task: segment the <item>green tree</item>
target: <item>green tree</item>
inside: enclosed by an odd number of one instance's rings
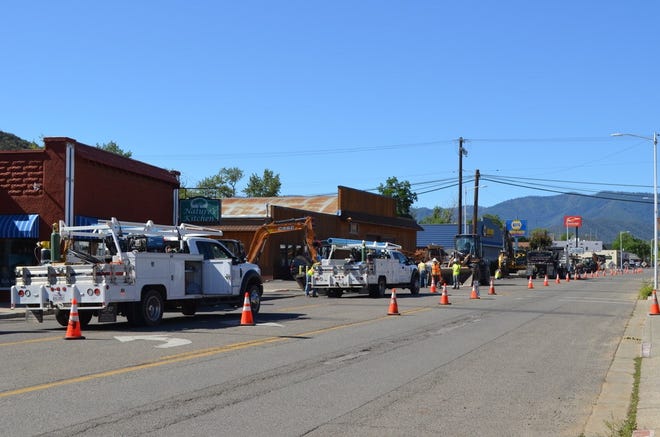
[[[396,202],[396,213],[398,216],[412,218],[410,211],[411,207],[418,198],[416,193],[411,191],[411,185],[409,181],[403,181],[399,182],[397,178],[393,176],[387,179],[385,184],[380,184],[377,189],[382,195],[394,198]]]
[[[243,176],[243,171],[235,167],[230,168],[223,168],[215,175],[204,178],[198,183],[196,188],[188,190],[187,197],[202,196],[216,198],[236,197],[236,185]]]
[[[546,249],[552,246],[552,239],[549,235],[547,229],[536,229],[531,231],[530,244],[530,248],[533,250],[541,250]]]
[[[128,158],[132,158],[132,152],[128,151],[125,151],[118,146],[114,141],[110,141],[110,142],[102,144],[96,144],[96,147],[103,150]]]
[[[640,257],[641,259],[650,260],[652,252],[653,251],[650,243],[646,241],[636,238],[630,232],[622,232],[618,237],[614,239],[611,245],[612,249],[617,250],[621,250],[621,244],[623,244],[623,250],[627,252],[633,253]]]
[[[256,174],[253,173],[250,177],[247,186],[242,192],[248,197],[274,197],[278,196],[281,185],[279,174],[275,175],[271,170],[265,169],[262,177],[260,177]]]
[[[453,215],[453,209],[449,208],[443,208],[439,206],[434,206],[432,215],[423,218],[419,223],[422,224],[445,224],[450,223]]]

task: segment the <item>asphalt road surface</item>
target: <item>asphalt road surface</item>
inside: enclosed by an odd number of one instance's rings
[[[188,317],[171,313],[158,328],[133,329],[124,323],[92,324],[84,330],[85,340],[64,341],[64,331],[50,315],[40,326],[21,319],[0,320],[0,432],[7,435],[48,435],[197,436],[220,435],[261,436],[533,436],[576,436],[582,432],[633,309],[636,295],[646,275],[626,275],[544,285],[541,279],[530,290],[525,279],[506,279],[495,283],[497,295],[488,295],[488,287],[481,287],[481,299],[470,299],[470,289],[448,290],[450,305],[440,305],[440,296],[425,289],[415,298],[406,290],[398,290],[396,302],[401,315],[387,315],[392,299],[372,299],[362,295],[345,295],[340,298],[305,298],[299,289],[266,294],[255,326],[239,326],[240,313],[207,312]]]

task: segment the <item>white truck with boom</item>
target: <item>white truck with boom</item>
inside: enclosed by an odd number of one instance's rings
[[[369,242],[358,240],[331,238],[325,242],[323,257],[321,261],[313,266],[314,273],[311,279],[311,287],[318,293],[334,297],[339,297],[345,292],[367,293],[374,298],[383,297],[387,288],[409,288],[412,295],[418,295],[420,287],[419,273],[415,262],[411,260],[401,252],[401,246],[392,243],[382,242]]]
[[[67,327],[72,298],[77,300],[80,322],[84,327],[96,314],[100,322],[115,322],[118,314],[125,316],[131,325],[156,326],[161,322],[164,311],[174,311],[193,316],[199,307],[217,306],[234,309],[242,306],[246,292],[249,297],[252,313],[259,313],[263,284],[259,267],[237,257],[216,239],[208,237],[222,237],[222,231],[184,224],[178,226],[156,225],[150,221],[143,223],[121,222],[114,218],[94,225],[82,226],[68,226],[60,220],[59,231],[63,256],[55,255],[50,263],[44,262],[37,266],[18,266],[16,272],[16,285],[11,287],[11,308],[21,305],[27,307],[26,316],[32,314],[41,322],[44,312],[54,311],[57,321]],[[60,253],[58,245],[50,250]]]

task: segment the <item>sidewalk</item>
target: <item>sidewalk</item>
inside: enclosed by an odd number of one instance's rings
[[[612,435],[612,431],[607,424],[620,425],[627,417],[634,380],[634,359],[642,356],[641,372],[637,413],[637,429],[632,437],[653,437],[655,429],[660,431],[660,316],[648,316],[652,300],[644,301],[638,300],[636,304],[631,318],[622,337],[598,398],[586,424],[584,433],[585,437]]]

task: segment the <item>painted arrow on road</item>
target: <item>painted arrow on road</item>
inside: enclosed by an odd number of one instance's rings
[[[165,343],[154,347],[161,348],[168,348],[186,345],[191,343],[191,341],[186,339],[176,338],[172,338],[167,336],[161,335],[138,335],[136,336],[115,336],[114,338],[122,342],[128,342],[138,340],[157,341]]]

